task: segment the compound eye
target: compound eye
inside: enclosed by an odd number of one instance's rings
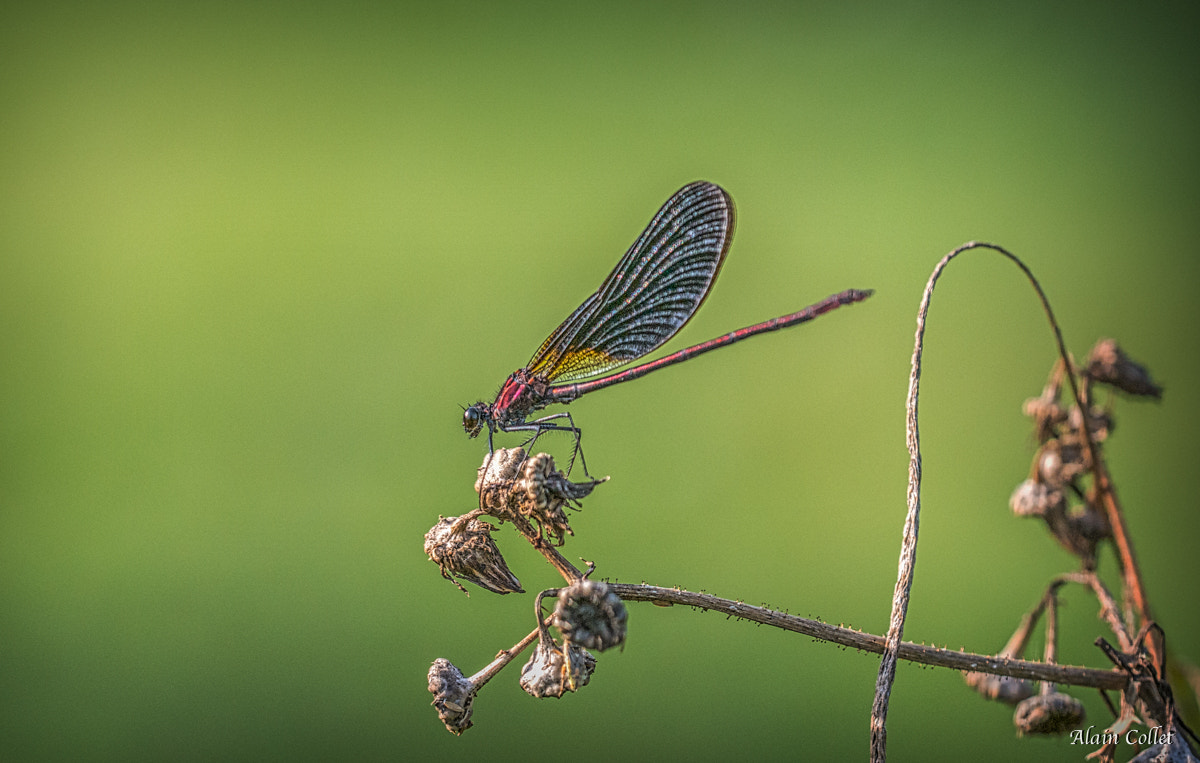
[[[482,427],[483,421],[483,415],[478,404],[470,407],[465,410],[463,416],[463,425],[464,429],[469,436],[473,438],[477,435]]]

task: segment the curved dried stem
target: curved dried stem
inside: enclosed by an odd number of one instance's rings
[[[880,763],[886,759],[886,718],[913,580],[920,515],[920,489],[922,472],[918,420],[919,387],[925,328],[933,290],[945,267],[961,253],[974,249],[989,249],[1009,259],[1023,272],[1037,293],[1054,334],[1058,351],[1065,368],[1073,367],[1059,325],[1043,289],[1028,267],[1016,256],[998,245],[980,242],[969,242],[946,254],[935,267],[926,286],[919,309],[906,406],[906,440],[910,458],[906,519],[904,524],[898,572],[885,648],[877,679],[871,718],[871,760]],[[1085,421],[1083,425],[1085,447],[1093,465],[1097,491],[1109,517],[1127,588],[1143,622],[1149,619],[1149,612],[1130,542],[1106,472]],[[1076,403],[1084,410],[1083,401],[1073,373],[1067,376]]]

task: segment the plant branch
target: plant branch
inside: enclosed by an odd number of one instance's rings
[[[526,533],[522,529],[522,534],[534,548],[538,550],[547,560],[564,578],[568,584],[580,579],[584,574],[573,565],[546,540],[543,534]]]
[[[490,680],[538,638],[542,628],[538,627],[511,648],[500,651],[495,659],[481,670],[477,672],[468,679],[473,683],[477,691]],[[542,622],[542,627],[547,626],[552,622],[552,615]]]
[[[608,583],[611,590],[624,600],[683,605],[721,612],[729,616],[763,624],[871,653],[882,654],[887,646],[884,637],[703,593],[649,585]],[[898,654],[901,659],[927,665],[965,671],[975,671],[1039,681],[1050,681],[1061,684],[1113,690],[1124,689],[1129,678],[1119,671],[1061,665],[977,654],[905,642],[900,643]]]

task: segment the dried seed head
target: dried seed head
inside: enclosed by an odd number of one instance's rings
[[[986,698],[1014,705],[1034,695],[1036,688],[1035,682],[1024,679],[979,672],[964,672],[964,678],[966,683]]]
[[[1102,540],[1111,536],[1110,527],[1106,517],[1089,504],[1075,507],[1068,512],[1049,514],[1046,518],[1049,529],[1060,545],[1080,558],[1085,569],[1095,569],[1097,544]]]
[[[483,462],[477,471],[477,477],[474,487],[476,492],[480,494],[480,507],[490,515],[502,521],[512,521],[516,515],[518,502],[514,495],[513,486],[526,455],[522,447],[511,449],[500,449],[485,455]]]
[[[553,458],[546,453],[540,453],[526,461],[522,470],[521,482],[525,493],[521,508],[522,514],[534,521],[555,540],[557,544],[561,545],[566,534],[573,534],[563,508],[566,503],[566,498],[551,489],[552,485],[566,481],[561,474],[555,474]],[[551,484],[551,476],[559,478]]]
[[[1032,681],[987,673],[967,671],[963,673],[965,683],[986,698],[1014,705],[1034,694],[1036,690],[1036,684]],[[1025,617],[1002,650],[996,656],[1003,659],[1022,659],[1030,637],[1033,623],[1030,618]]]
[[[438,658],[433,663],[428,673],[429,691],[435,696],[431,704],[437,709],[439,718],[450,732],[459,735],[472,725],[471,718],[475,696],[475,687],[454,665],[444,658]]]
[[[441,519],[425,536],[424,550],[431,560],[438,565],[443,576],[465,591],[455,578],[462,578],[492,592],[503,594],[515,592],[524,593],[519,581],[508,568],[498,548],[489,535],[494,528],[487,523],[473,517],[464,522],[455,517]]]
[[[566,655],[551,639],[541,639],[527,663],[523,666],[520,684],[525,691],[536,698],[560,697],[567,691],[575,691],[588,683],[596,664],[595,658],[583,648],[570,643],[566,643]]]
[[[539,453],[526,460],[522,468],[520,477],[514,487],[514,492],[522,492],[518,511],[562,546],[566,534],[573,534],[563,508],[567,506],[580,506],[579,501],[591,493],[594,487],[607,479],[576,483],[569,481],[561,471],[555,470],[554,458],[545,453]]]
[[[1098,342],[1091,351],[1085,371],[1088,377],[1098,382],[1110,385],[1131,395],[1151,397],[1161,399],[1163,389],[1154,382],[1145,368],[1128,357],[1112,339],[1105,339]]]
[[[1066,507],[1065,500],[1062,492],[1036,480],[1029,479],[1021,483],[1015,490],[1010,498],[1010,506],[1014,514],[1021,516],[1045,516],[1052,512],[1063,513]]]
[[[566,641],[600,651],[625,643],[627,612],[620,598],[604,583],[581,579],[560,590],[554,616],[554,622]]]
[[[591,493],[595,486],[607,480],[591,480],[580,483],[570,482],[561,471],[557,471],[552,457],[542,452],[526,459],[524,449],[497,450],[485,460],[476,483],[476,491],[482,491],[481,505],[488,514],[502,521],[512,521],[523,534],[547,532],[560,546],[566,535],[572,533],[563,508],[568,505],[579,506],[579,501]]]
[[[1054,488],[1060,488],[1070,483],[1086,472],[1084,453],[1080,445],[1068,441],[1064,439],[1053,439],[1043,444],[1037,456],[1037,468],[1040,481]]]
[[[1068,515],[1077,526],[1077,531],[1085,537],[1097,541],[1112,537],[1112,532],[1107,515],[1098,499],[1098,491],[1095,485],[1092,485],[1084,497],[1084,502]]]
[[[1061,735],[1079,726],[1085,718],[1085,710],[1081,703],[1069,695],[1055,691],[1039,694],[1022,701],[1017,707],[1014,713],[1014,724],[1019,735]]]
[[[1112,535],[1106,517],[1089,503],[1070,510],[1063,492],[1030,478],[1020,484],[1010,498],[1010,507],[1015,515],[1042,517],[1054,538],[1066,549],[1080,558],[1087,569],[1094,569],[1096,547],[1100,541]]]
[[[1023,405],[1024,414],[1034,419],[1035,427],[1039,442],[1043,442],[1052,437],[1056,426],[1067,420],[1068,412],[1059,404],[1058,397],[1059,391],[1057,386],[1048,387],[1040,397],[1027,399]]]
[[[1094,442],[1102,442],[1106,440],[1116,425],[1110,410],[1100,406],[1091,406],[1088,415],[1088,430]],[[1082,418],[1079,406],[1072,406],[1069,416],[1070,438],[1065,438],[1082,446]]]
[[[526,454],[523,448],[514,448],[510,449],[498,449],[485,456],[482,464],[477,471],[477,478],[474,489],[477,493],[483,488],[511,481],[515,478]]]

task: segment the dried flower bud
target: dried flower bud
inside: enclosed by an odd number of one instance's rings
[[[1027,399],[1023,405],[1024,414],[1034,419],[1038,442],[1044,442],[1052,437],[1056,426],[1067,420],[1068,414],[1060,404],[1058,400],[1059,391],[1056,387],[1052,388],[1048,387],[1041,397]]]
[[[569,505],[580,506],[579,501],[591,493],[594,487],[608,478],[577,483],[569,481],[561,471],[557,471],[552,457],[542,452],[526,459],[524,449],[501,449],[486,457],[475,486],[477,491],[481,491],[481,505],[488,514],[502,521],[510,521],[517,525],[520,532],[527,534],[547,532],[560,546],[566,534],[572,534],[563,507]]]
[[[1031,478],[1021,483],[1010,497],[1010,506],[1014,514],[1021,516],[1036,516],[1044,519],[1051,533],[1060,544],[1082,560],[1086,569],[1094,569],[1096,547],[1099,541],[1109,537],[1111,533],[1106,517],[1089,504],[1070,510],[1063,492]]]
[[[526,455],[522,447],[511,449],[499,449],[485,455],[482,465],[477,469],[477,477],[474,487],[475,491],[480,494],[480,507],[490,515],[502,521],[513,521],[516,515],[518,502],[514,493],[513,486]]]
[[[505,594],[514,592],[523,593],[519,581],[508,568],[497,546],[490,536],[494,527],[474,517],[463,523],[457,517],[442,518],[425,536],[424,550],[431,560],[438,565],[443,576],[465,591],[455,578],[462,578],[494,593]]]
[[[1089,355],[1085,373],[1095,381],[1107,384],[1132,395],[1161,398],[1163,389],[1154,382],[1145,368],[1128,357],[1112,339],[1103,339],[1096,344]]]
[[[567,691],[575,691],[580,687],[587,685],[597,662],[587,650],[574,644],[566,643],[566,654],[551,640],[546,638],[540,640],[529,660],[522,669],[520,684],[525,691],[536,698],[554,697],[559,698]]]
[[[1014,705],[1034,694],[1036,690],[1036,684],[1032,681],[982,672],[964,671],[963,676],[966,683],[986,698]],[[1026,616],[1000,652],[996,656],[1004,660],[1023,659],[1033,627],[1033,618]]]
[[[988,699],[1014,705],[1034,695],[1036,688],[1036,682],[1012,677],[980,672],[971,671],[963,673],[966,684]]]
[[[600,651],[625,643],[627,611],[619,597],[604,583],[581,578],[559,592],[554,618],[555,625],[569,642]]]
[[[475,687],[454,665],[444,658],[438,658],[433,663],[428,673],[429,691],[435,696],[431,704],[437,709],[439,718],[450,732],[459,735],[472,725],[471,718],[475,696]]]
[[[1056,691],[1033,696],[1021,702],[1014,711],[1014,723],[1019,735],[1061,735],[1079,726],[1085,717],[1084,705],[1069,695]]]
[[[546,453],[539,453],[525,461],[520,478],[514,487],[514,492],[518,489],[524,490],[519,509],[520,513],[554,538],[557,545],[562,545],[565,535],[573,534],[563,508],[569,505],[580,506],[579,501],[591,493],[594,487],[607,479],[576,483],[569,481],[561,471],[556,471],[554,459]]]
[[[508,449],[498,449],[485,456],[482,464],[477,471],[477,478],[474,490],[478,493],[483,487],[495,485],[515,479],[519,469],[525,458],[526,454],[523,448],[517,448]]]
[[[1081,559],[1085,569],[1095,569],[1097,544],[1102,540],[1111,537],[1110,527],[1104,514],[1088,504],[1074,507],[1069,511],[1053,511],[1046,514],[1045,519],[1052,535],[1061,546]]]
[[[1094,543],[1113,537],[1107,514],[1101,507],[1096,486],[1092,485],[1084,497],[1084,502],[1068,513],[1068,519],[1074,526],[1076,533]]]
[[[1037,456],[1038,475],[1041,481],[1054,488],[1060,488],[1070,483],[1086,472],[1085,460],[1083,450],[1078,444],[1059,439],[1054,439],[1043,444]]]
[[[1010,506],[1014,514],[1021,516],[1045,516],[1054,511],[1061,512],[1065,511],[1065,499],[1061,491],[1054,489],[1043,483],[1030,479],[1023,482],[1017,487],[1010,498]]]
[[[1115,425],[1111,412],[1102,406],[1091,406],[1088,415],[1088,430],[1094,442],[1104,442],[1111,433]],[[1078,406],[1072,406],[1069,416],[1069,426],[1073,437],[1069,438],[1073,442],[1082,443],[1082,417]]]

